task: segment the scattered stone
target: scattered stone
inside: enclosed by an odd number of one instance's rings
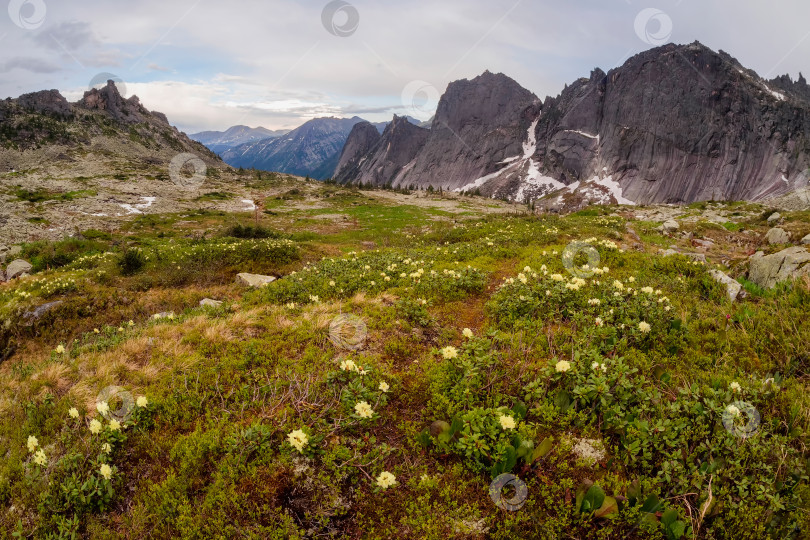
[[[669,219],[662,224],[659,228],[660,231],[664,233],[673,233],[679,229],[679,225],[674,219]]]
[[[32,265],[28,262],[21,259],[17,259],[10,263],[6,269],[6,275],[9,280],[17,278],[22,276],[28,273],[32,270]]]
[[[728,297],[733,302],[735,301],[742,287],[740,283],[719,270],[713,269],[709,273],[719,283],[726,285]]]
[[[30,325],[37,321],[48,312],[62,304],[64,302],[60,300],[43,304],[30,311],[25,312],[22,317],[26,325]]]
[[[360,243],[364,250],[371,250],[376,248],[377,246],[376,242],[370,241],[364,241]]]
[[[242,285],[256,288],[265,286],[277,279],[273,276],[270,276],[246,273],[241,273],[236,275],[236,282]]]
[[[201,300],[199,304],[202,307],[211,307],[216,308],[222,305],[224,303],[221,301],[215,300],[207,298],[206,298],[202,300]]]
[[[706,263],[707,261],[705,254],[699,253],[683,253],[679,252],[674,249],[668,249],[660,254],[665,257],[675,255],[682,255],[690,258],[696,261]]]
[[[780,228],[771,228],[766,234],[765,238],[770,245],[777,244],[784,244],[790,242],[790,235],[784,230]]]
[[[714,246],[714,242],[710,240],[694,239],[693,241],[692,239],[692,244],[697,247],[702,247],[700,248],[708,249]]]
[[[773,224],[777,223],[782,220],[781,219],[781,215],[777,212],[772,213],[767,219],[767,223],[769,224]]]
[[[801,244],[806,245],[810,245],[810,234],[807,235],[801,239]]]
[[[794,246],[774,254],[765,256],[762,252],[758,252],[750,258],[749,279],[756,284],[764,288],[772,288],[776,283],[810,274],[810,253],[805,248]]]
[[[7,252],[7,256],[12,257],[16,256],[22,253],[22,248],[19,246],[12,246]]]

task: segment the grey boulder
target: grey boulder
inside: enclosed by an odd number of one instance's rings
[[[224,302],[207,298],[206,298],[202,300],[201,300],[199,304],[202,307],[211,307],[216,308],[222,305],[222,304]]]
[[[771,288],[777,283],[785,280],[798,278],[810,274],[810,253],[804,248],[796,246],[788,248],[777,253],[765,256],[760,252],[752,256],[750,260],[749,275],[748,279],[763,288]]]
[[[270,276],[246,273],[241,273],[236,275],[236,282],[245,286],[256,288],[265,286],[277,279],[273,276]]]
[[[10,263],[6,269],[6,276],[8,280],[14,279],[23,275],[24,274],[29,274],[32,269],[32,265],[28,262],[21,259],[17,259]]]
[[[726,286],[728,296],[731,302],[735,301],[742,287],[740,283],[719,270],[713,269],[709,273],[716,281]]]
[[[790,242],[790,234],[786,231],[780,228],[771,228],[766,234],[765,238],[770,245],[777,244],[784,244]]]
[[[776,213],[771,214],[767,219],[768,224],[773,224],[777,223],[781,220],[781,216],[778,212],[774,212]]]
[[[679,229],[679,225],[676,220],[670,219],[662,224],[659,228],[661,232],[666,233],[673,233]]]

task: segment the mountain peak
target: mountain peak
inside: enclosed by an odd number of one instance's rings
[[[123,98],[113,80],[108,80],[106,86],[100,89],[93,88],[84,93],[83,97],[77,104],[79,107],[90,110],[101,110],[105,111],[117,120],[128,123],[136,123],[143,122],[145,116],[149,114],[147,110],[141,105],[138,97],[134,95],[128,99]]]

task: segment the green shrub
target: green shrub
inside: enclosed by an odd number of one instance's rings
[[[122,275],[129,276],[139,272],[146,266],[146,259],[142,251],[138,248],[131,248],[124,251],[120,257],[117,263]]]

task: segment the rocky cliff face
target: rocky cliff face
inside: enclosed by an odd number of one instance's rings
[[[364,121],[357,124],[353,127],[342,150],[334,175],[335,180],[342,183],[344,178],[351,178],[356,181],[359,181],[359,177],[357,167],[362,164],[365,157],[379,140],[382,136],[376,126],[368,122]]]
[[[17,101],[18,105],[22,108],[33,112],[65,118],[71,116],[71,107],[68,101],[56,90],[46,90],[42,91],[20,95]]]
[[[409,131],[415,138],[400,137],[396,139],[408,148],[402,149],[377,145],[377,155],[369,155],[353,175],[344,175],[343,182],[372,180],[379,184],[431,186],[452,189],[462,187],[471,180],[498,170],[498,163],[521,150],[522,137],[532,120],[530,111],[540,106],[536,96],[505,75],[487,72],[473,79],[457,81],[450,84],[441,99],[429,131]],[[409,155],[414,149],[418,150],[407,165],[401,163],[402,155]],[[388,162],[389,156],[397,156],[398,162]]]
[[[141,105],[138,96],[133,96],[127,99],[122,97],[113,81],[108,81],[107,85],[100,89],[94,88],[84,94],[84,96],[76,105],[83,109],[104,111],[117,121],[130,124],[143,122],[150,113]],[[154,119],[161,121],[166,119],[165,115],[159,114]]]
[[[810,158],[810,89],[803,77],[794,83],[788,76],[765,81],[724,52],[715,52],[696,42],[688,46],[668,45],[641,53],[607,74],[600,69],[566,87],[560,95],[540,103],[508,77],[486,73],[476,79],[451,84],[441,101],[429,137],[407,172],[377,179],[379,183],[430,185],[465,191],[480,190],[483,194],[523,201],[546,197],[545,203],[551,207],[574,197],[579,203],[674,203],[704,200],[760,200],[805,187]],[[354,175],[355,179],[368,173],[361,167]],[[373,156],[366,155],[365,163],[373,162]]]
[[[406,117],[394,116],[393,121],[388,124],[381,136],[374,137],[369,129],[370,125],[353,131],[341,157],[342,167],[339,163],[335,178],[340,183],[350,182],[377,185],[395,184],[401,185],[414,165],[416,157],[427,141],[430,131],[412,124]]]
[[[590,78],[578,81],[559,96],[545,101],[536,134],[538,142],[534,157],[544,174],[571,186],[575,183],[609,181],[620,196],[638,203],[669,202],[677,203],[704,200],[758,200],[797,188],[793,183],[810,164],[810,111],[805,100],[778,92],[727,54],[714,52],[697,43],[685,46],[668,45],[639,54],[606,75],[597,69]]]

